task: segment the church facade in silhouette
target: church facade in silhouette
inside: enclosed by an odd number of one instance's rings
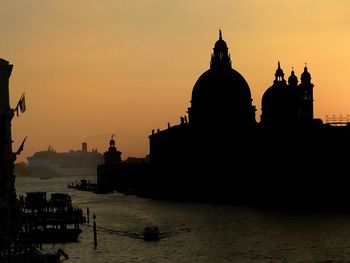
[[[325,124],[319,119],[315,119],[313,113],[313,86],[310,74],[306,65],[299,81],[293,70],[287,81],[279,62],[273,83],[265,92],[262,98],[262,107],[261,122],[257,123],[249,86],[243,76],[232,67],[227,45],[220,31],[219,38],[215,43],[209,69],[201,75],[193,87],[190,107],[188,109],[188,117],[181,117],[181,124],[150,134],[150,159],[154,172],[152,182],[156,187],[151,192],[166,195],[174,194],[178,198],[204,196],[210,199],[215,197],[250,202],[280,198],[293,202],[302,200],[311,203],[321,199],[325,202],[333,198],[324,194],[325,192],[341,195],[342,182],[346,181],[347,173],[341,163],[346,163],[349,153],[350,127],[335,127]],[[327,173],[326,178],[321,174]]]
[[[179,125],[171,126],[164,130],[153,131],[149,137],[150,143],[150,162],[146,172],[139,176],[137,189],[139,193],[149,196],[189,200],[197,199],[220,200],[229,200],[242,203],[271,202],[280,201],[294,203],[303,203],[311,205],[315,203],[330,204],[334,198],[338,200],[345,198],[347,190],[343,187],[349,173],[341,164],[346,163],[350,153],[350,130],[348,126],[336,127],[324,123],[319,119],[315,119],[313,113],[313,85],[306,65],[299,81],[293,70],[287,82],[279,62],[273,83],[265,92],[262,98],[262,111],[260,124],[256,121],[255,114],[256,110],[252,102],[251,91],[247,82],[241,74],[232,68],[230,54],[220,31],[219,38],[215,43],[209,69],[200,76],[193,87],[188,116],[181,116]]]

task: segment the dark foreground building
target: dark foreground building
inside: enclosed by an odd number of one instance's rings
[[[11,247],[15,240],[16,235],[18,231],[18,226],[19,212],[17,208],[17,204],[15,188],[15,180],[13,172],[14,170],[14,160],[16,159],[16,155],[12,151],[11,121],[14,115],[14,111],[10,108],[9,95],[9,80],[13,66],[7,61],[0,58],[0,262],[4,261],[3,256],[5,254],[11,254]]]
[[[272,86],[263,94],[261,122],[257,123],[255,119],[255,108],[252,104],[251,92],[248,84],[242,75],[232,68],[227,45],[223,39],[220,30],[219,40],[216,41],[208,70],[202,74],[194,85],[188,115],[180,118],[180,124],[150,134],[150,162],[136,167],[133,183],[137,182],[138,192],[148,196],[186,200],[227,200],[238,203],[287,204],[296,204],[324,206],[343,206],[349,201],[347,185],[348,172],[346,166],[350,151],[350,126],[337,127],[322,123],[321,119],[313,119],[313,86],[310,73],[305,65],[300,84],[293,70],[287,82],[284,78],[284,73],[279,63]],[[117,182],[116,178],[123,176],[123,163],[118,163],[106,173],[98,173],[99,181]],[[126,187],[116,183],[114,187]]]

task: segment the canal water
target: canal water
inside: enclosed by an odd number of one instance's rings
[[[74,205],[83,209],[85,214],[87,206],[90,212],[90,224],[83,224],[81,233],[78,242],[61,244],[49,244],[44,246],[45,251],[55,251],[60,247],[70,256],[66,263],[83,262],[180,262],[188,263],[221,262],[280,262],[350,262],[350,214],[340,213],[290,213],[229,205],[204,204],[200,203],[182,203],[161,201],[141,198],[117,193],[99,195],[89,192],[80,191],[66,187],[68,182],[82,179],[80,178],[56,178],[46,179],[18,177],[16,181],[17,194],[34,191],[44,191],[48,193],[61,192],[71,194]],[[158,241],[143,241],[142,232],[145,226],[159,226],[162,238]],[[92,214],[96,214],[98,245],[94,248],[92,221]]]

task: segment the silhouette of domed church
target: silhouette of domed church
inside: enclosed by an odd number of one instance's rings
[[[251,92],[248,84],[241,74],[232,68],[230,56],[226,42],[222,38],[222,34],[220,30],[219,40],[215,43],[213,55],[211,56],[210,69],[203,73],[194,85],[192,93],[191,106],[188,110],[190,124],[196,128],[204,130],[210,134],[223,129],[239,124],[239,126],[251,126],[255,124],[255,108],[252,104]]]
[[[306,65],[299,81],[293,69],[287,82],[279,62],[273,83],[265,92],[262,98],[262,110],[260,123],[256,122],[255,115],[256,110],[252,103],[251,91],[247,82],[241,74],[232,68],[230,54],[220,31],[211,56],[210,68],[199,77],[193,87],[188,116],[181,116],[179,125],[169,126],[164,130],[153,130],[150,136],[149,163],[121,168],[99,167],[102,181],[104,176],[111,182],[124,182],[124,188],[134,188],[141,195],[181,200],[228,200],[239,203],[252,203],[277,204],[294,203],[308,205],[334,206],[334,202],[347,200],[347,180],[348,172],[342,164],[346,163],[350,155],[350,126],[339,127],[323,124],[322,120],[313,118],[313,85]],[[133,179],[124,179],[128,176],[114,171],[122,171],[126,169],[129,176],[134,169]],[[112,174],[116,179],[110,180]],[[115,164],[120,167],[124,164]]]
[[[272,125],[276,126],[285,125],[292,125],[309,123],[313,123],[313,88],[314,86],[311,82],[311,76],[306,66],[305,66],[304,71],[301,76],[301,82],[298,86],[298,80],[293,69],[287,83],[284,77],[284,73],[280,66],[280,62],[278,62],[278,67],[275,74],[275,79],[272,86],[266,90],[262,98],[262,107],[261,124],[267,126]]]
[[[251,92],[248,83],[241,74],[232,68],[230,54],[220,31],[211,57],[210,68],[201,75],[194,85],[192,92],[191,105],[188,109],[188,123],[186,116],[181,118],[180,124],[158,132],[153,131],[150,137],[150,158],[153,171],[151,180],[155,188],[151,191],[163,195],[172,195],[180,198],[204,196],[246,201],[260,199],[270,200],[278,196],[293,201],[311,196],[323,199],[322,191],[330,191],[329,186],[338,181],[334,186],[339,189],[339,183],[344,181],[344,170],[333,163],[345,161],[350,152],[350,127],[335,127],[325,124],[319,119],[314,119],[313,110],[313,86],[311,76],[306,65],[299,81],[293,69],[287,82],[279,61],[273,84],[265,92],[262,98],[262,111],[260,124],[255,121],[255,108],[252,104]],[[321,172],[332,173],[337,180],[322,180]],[[299,192],[297,199],[293,191]]]

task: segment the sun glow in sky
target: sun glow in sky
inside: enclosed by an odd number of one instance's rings
[[[272,84],[279,59],[287,79],[293,66],[299,78],[306,61],[314,84],[314,102],[315,116],[325,120],[326,115],[350,115],[350,89],[349,84],[350,62],[350,0],[296,0],[292,1],[274,0],[180,0],[176,1],[162,0],[73,0],[5,0],[0,2],[0,56],[14,65],[13,73],[10,80],[10,89],[12,108],[16,104],[22,92],[26,93],[27,111],[13,120],[13,148],[17,148],[24,136],[29,136],[19,160],[24,160],[36,151],[46,149],[50,143],[57,151],[78,150],[83,141],[102,152],[106,150],[111,133],[117,134],[117,145],[124,159],[129,156],[145,156],[148,152],[148,137],[153,129],[165,129],[168,121],[171,125],[179,123],[179,117],[185,115],[189,106],[192,88],[199,76],[208,68],[213,46],[218,37],[218,29],[222,29],[224,39],[228,44],[233,67],[243,75],[249,84],[257,111],[255,119],[260,120],[261,99],[264,91]]]

